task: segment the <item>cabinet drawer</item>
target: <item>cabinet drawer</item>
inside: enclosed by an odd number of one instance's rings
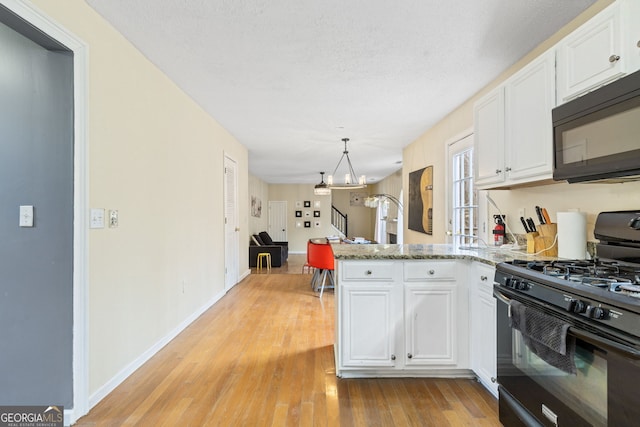
[[[341,270],[341,276],[343,280],[394,280],[394,262],[345,262],[340,266]]]
[[[429,280],[454,280],[456,277],[456,263],[452,261],[429,261],[425,262],[420,261],[416,262],[404,262],[404,281]]]
[[[495,267],[494,267],[479,263],[474,263],[473,269],[472,286],[474,285],[478,287],[478,292],[492,298],[493,292],[493,287],[495,272]]]

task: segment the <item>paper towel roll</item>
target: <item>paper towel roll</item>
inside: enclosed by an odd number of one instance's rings
[[[582,212],[557,212],[557,219],[558,245],[558,256],[562,258],[577,259],[585,259],[586,255],[586,239],[587,235],[586,226],[586,213]]]

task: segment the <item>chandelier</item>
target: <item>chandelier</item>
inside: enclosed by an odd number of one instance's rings
[[[367,187],[365,174],[358,178],[354,171],[349,155],[347,147],[348,138],[343,138],[344,146],[344,151],[332,175],[328,176],[327,184],[330,189],[358,189]],[[334,177],[342,162],[346,158],[348,168],[344,177],[344,182],[339,184],[335,182]]]
[[[314,194],[317,195],[322,196],[327,195],[331,195],[331,189],[324,181],[324,173],[326,172],[320,172],[321,176],[321,183],[315,185],[314,190]]]

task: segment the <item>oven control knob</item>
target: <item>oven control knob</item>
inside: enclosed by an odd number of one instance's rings
[[[607,314],[607,310],[601,307],[593,307],[590,314],[590,317],[594,319],[603,319],[605,318]]]
[[[587,306],[585,302],[580,300],[573,300],[571,306],[571,310],[575,313],[584,313],[586,310]]]
[[[518,289],[519,283],[520,283],[519,279],[515,278],[509,278],[508,280],[507,278],[506,286],[514,289]]]
[[[523,281],[518,281],[516,284],[516,289],[525,291],[530,289],[528,288],[530,288],[528,283]]]

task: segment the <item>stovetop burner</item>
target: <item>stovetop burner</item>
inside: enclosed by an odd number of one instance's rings
[[[571,282],[604,289],[614,292],[623,293],[640,298],[640,266],[620,263],[614,260],[602,260],[596,259],[592,261],[574,260],[536,261],[513,260],[513,265],[535,271],[559,279],[563,279]]]

